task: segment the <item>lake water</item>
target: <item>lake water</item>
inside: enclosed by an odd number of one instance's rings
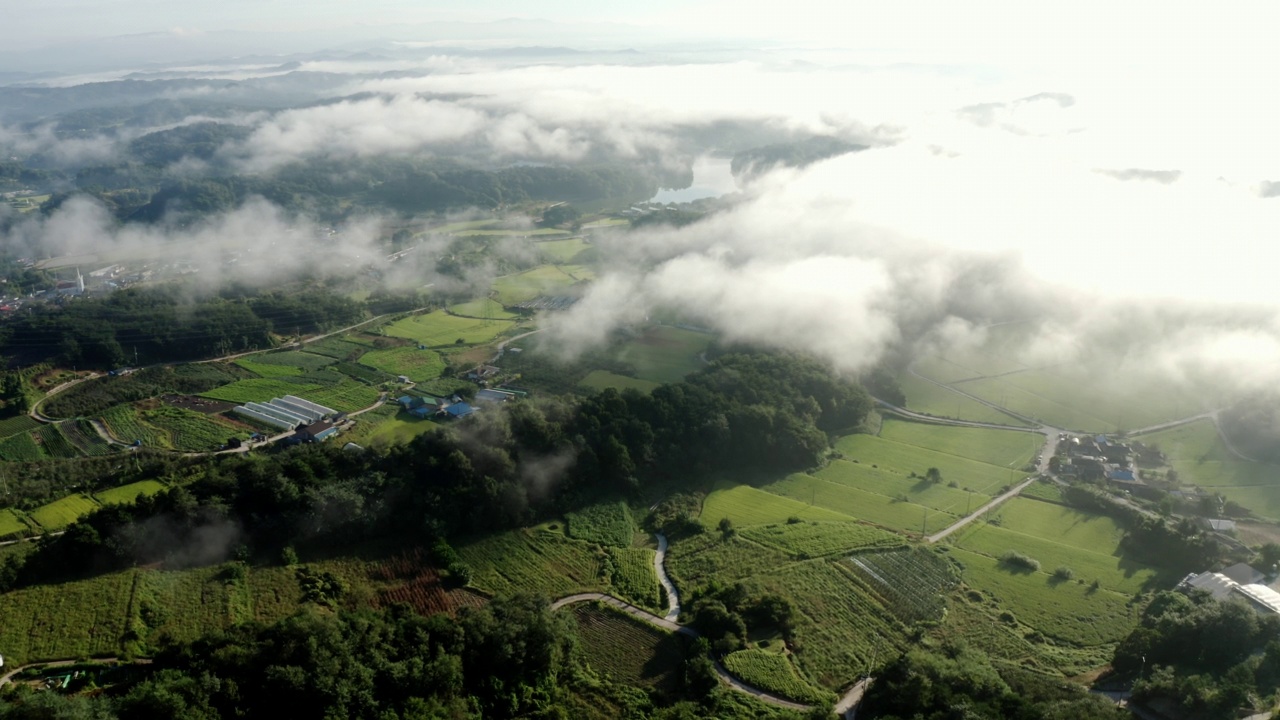
[[[657,203],[682,203],[701,199],[718,197],[733,192],[738,189],[731,172],[731,159],[704,156],[697,159],[693,166],[693,181],[691,187],[675,190],[661,190],[649,201]]]

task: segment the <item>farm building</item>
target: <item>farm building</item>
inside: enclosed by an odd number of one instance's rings
[[[477,401],[490,402],[506,402],[517,397],[514,393],[492,389],[481,389],[476,392],[475,398]]]
[[[296,431],[294,437],[297,441],[304,442],[320,442],[337,433],[339,429],[328,422],[322,421],[318,421]]]
[[[1260,583],[1261,575],[1247,565],[1240,564],[1226,569],[1221,572],[1207,572],[1188,575],[1177,587],[1183,591],[1200,590],[1208,592],[1214,599],[1223,600],[1234,598],[1242,599],[1260,613],[1269,613],[1280,614],[1280,592]],[[1246,583],[1241,583],[1235,578],[1250,580]]]
[[[315,423],[324,417],[335,415],[336,411],[290,395],[283,398],[274,398],[267,404],[251,402],[233,409],[234,413],[257,420],[273,427],[286,430]]]
[[[443,410],[450,418],[458,419],[469,416],[475,412],[475,409],[465,402],[459,402],[450,405]]]

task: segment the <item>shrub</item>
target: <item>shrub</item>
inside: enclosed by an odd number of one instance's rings
[[[1021,553],[1013,550],[1008,550],[1000,556],[1000,562],[1004,564],[1034,572],[1039,571],[1041,566],[1039,561]]]
[[[1056,568],[1053,573],[1053,577],[1062,580],[1071,580],[1074,576],[1074,572],[1071,568],[1064,565]]]

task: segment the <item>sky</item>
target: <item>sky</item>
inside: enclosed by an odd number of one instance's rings
[[[1280,230],[1280,67],[1272,50],[1280,3],[1083,2],[1050,6],[1021,2],[661,1],[631,4],[580,2],[441,2],[230,0],[214,5],[138,0],[51,0],[7,7],[0,40],[11,49],[43,47],[75,39],[158,33],[157,57],[167,53],[317,49],[379,38],[440,50],[418,64],[423,73],[374,80],[353,76],[346,93],[375,92],[377,96],[249,119],[255,132],[223,154],[246,172],[265,172],[296,159],[322,155],[339,158],[417,152],[460,142],[483,148],[499,160],[578,161],[600,147],[622,158],[673,152],[673,127],[737,118],[869,144],[873,149],[766,178],[743,190],[748,201],[706,223],[618,243],[616,264],[558,329],[564,348],[600,342],[610,328],[664,306],[710,308],[705,322],[741,340],[805,344],[843,368],[863,369],[903,340],[958,344],[980,338],[982,323],[1035,314],[1044,328],[1025,351],[1051,358],[1089,344],[1110,343],[1118,361],[1165,369],[1170,377],[1214,373],[1280,381],[1280,294],[1274,292]],[[646,63],[501,66],[454,54],[448,48],[534,44],[591,49],[639,48],[648,52]],[[349,71],[332,62],[304,68]]]

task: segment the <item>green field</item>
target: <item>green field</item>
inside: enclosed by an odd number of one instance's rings
[[[78,494],[63,498],[30,511],[29,516],[40,525],[45,532],[52,532],[63,529],[83,516],[99,508],[99,504],[89,495]]]
[[[566,513],[566,532],[570,537],[588,542],[624,548],[630,547],[637,528],[629,508],[625,503],[619,501],[588,506],[579,511]]]
[[[317,341],[304,344],[306,353],[322,355],[337,360],[348,360],[357,357],[369,348],[365,346],[348,340],[343,337],[333,336]]]
[[[591,544],[567,538],[558,532],[541,527],[498,534],[461,545],[457,548],[460,555],[471,567],[473,572],[472,586],[493,594],[507,594],[521,592],[541,594],[553,598],[579,592],[604,590],[601,558]]]
[[[542,237],[569,234],[570,231],[553,228],[532,228],[522,229],[477,229],[461,230],[451,233],[459,237],[501,237],[505,236],[512,237]]]
[[[302,384],[281,379],[265,378],[252,378],[239,381],[199,394],[203,397],[235,403],[259,402],[264,403],[272,399],[289,395],[299,395],[304,392],[320,389],[321,385],[311,384]]]
[[[386,382],[392,382],[397,380],[396,376],[389,373],[352,362],[341,361],[332,366],[332,370],[342,373],[356,380],[367,384],[376,385]]]
[[[898,442],[870,435],[862,434],[840,437],[834,445],[846,459],[842,464],[852,464],[855,459],[857,468],[868,470],[878,470],[911,479],[911,473],[923,477],[931,466],[940,470],[943,487],[953,482],[960,488],[993,495],[1002,486],[1014,484],[1027,474],[1021,470],[1022,463],[1016,466],[1004,465],[998,466],[939,451]],[[1003,431],[992,430],[987,432],[998,433]]]
[[[0,642],[6,663],[15,666],[33,661],[116,655],[120,652],[136,569],[99,576],[89,580],[51,585],[36,585],[0,594]]]
[[[99,419],[117,439],[127,444],[140,440],[143,446],[157,448],[170,448],[172,444],[169,434],[142,421],[134,405],[130,404],[123,404],[112,407],[101,415]]]
[[[78,451],[88,456],[95,456],[106,455],[113,451],[113,447],[101,437],[91,424],[86,420],[69,420],[59,424],[59,429],[70,444],[74,446]]]
[[[166,489],[166,485],[154,480],[143,480],[96,493],[94,497],[103,505],[131,503],[141,496],[150,496],[161,492]]]
[[[807,504],[808,496],[801,502],[744,485],[718,487],[705,498],[700,517],[702,522],[709,528],[714,528],[722,518],[728,518],[737,526],[764,525],[774,523],[785,523],[790,518],[795,517],[805,520],[850,521],[854,518],[820,507],[814,507]]]
[[[1067,507],[1025,498],[1013,498],[995,511],[994,515],[1002,528],[1030,535],[1049,538],[1061,544],[1092,551],[1114,552],[1124,534],[1124,530],[1110,517],[1086,513]]]
[[[660,384],[680,382],[684,377],[704,366],[699,357],[708,347],[714,338],[710,334],[666,326],[648,327],[637,336],[625,342],[612,352],[614,358],[635,368],[637,378]]]
[[[808,522],[776,524],[744,528],[739,533],[746,539],[783,552],[795,559],[805,559],[846,554],[854,550],[878,547],[891,547],[900,545],[905,541],[902,536],[869,526],[850,522]]]
[[[5,508],[7,509],[0,510],[0,539],[4,539],[11,535],[20,534],[26,534],[30,529],[26,523],[16,514],[14,510]]]
[[[913,411],[939,417],[952,418],[1014,426],[1027,425],[1025,423],[976,401],[912,375],[904,372],[899,378],[899,384],[907,399],[907,408]]]
[[[168,434],[172,449],[187,452],[203,452],[216,451],[222,448],[230,438],[248,439],[250,433],[245,427],[233,425],[216,417],[176,407],[164,406],[156,409],[142,411],[141,415],[144,422]]]
[[[36,443],[32,432],[25,432],[0,440],[0,460],[15,462],[25,462],[37,460],[46,456],[40,445]]]
[[[1280,520],[1280,466],[1244,460],[1233,454],[1222,441],[1212,421],[1206,419],[1164,431],[1144,435],[1139,438],[1145,444],[1157,447],[1167,455],[1169,465],[1178,473],[1180,483],[1198,485],[1207,490],[1220,493],[1228,499],[1243,505],[1259,516]]]
[[[609,579],[612,593],[637,605],[657,611],[665,612],[665,606],[661,601],[661,595],[659,583],[654,566],[656,552],[646,548],[611,547],[607,549],[611,568]]]
[[[841,566],[859,578],[871,592],[881,599],[883,605],[904,623],[913,624],[924,621],[941,621],[945,615],[945,595],[957,585],[959,573],[953,563],[932,548],[917,547],[858,553],[848,558]]]
[[[992,558],[960,549],[952,549],[951,554],[964,565],[963,579],[967,585],[989,593],[1021,623],[1052,638],[1083,646],[1097,645],[1116,642],[1127,635],[1137,621],[1138,609],[1128,605],[1129,596],[1075,581],[1059,581],[1052,576],[1052,570],[1036,572],[1016,571]]]
[[[39,427],[39,423],[27,415],[18,415],[0,420],[0,439],[11,437]]]
[[[264,378],[289,377],[302,375],[304,371],[300,368],[288,365],[259,363],[249,357],[235,360],[234,364]]]
[[[551,261],[557,263],[573,263],[579,254],[591,247],[586,241],[580,238],[569,238],[567,239],[542,241],[537,243],[536,248]]]
[[[661,383],[621,375],[598,369],[590,372],[577,384],[581,387],[597,390],[612,388],[620,390],[634,389],[646,394],[659,387]]]
[[[797,611],[793,620],[795,642],[800,649],[793,656],[806,679],[825,688],[834,690],[847,687],[871,669],[872,662],[895,656],[907,644],[902,625],[891,613],[847,572],[828,561],[814,560],[765,570],[753,575],[753,580],[766,591],[775,592],[794,599]]]
[[[617,682],[635,686],[674,690],[678,683],[678,673],[685,657],[678,637],[649,626],[607,606],[581,603],[572,606],[582,650],[589,665],[598,672],[606,675]]]
[[[829,705],[835,703],[833,693],[818,688],[801,678],[785,655],[757,649],[747,649],[731,653],[724,657],[723,664],[729,672],[750,685],[799,702],[818,705]]]
[[[367,435],[360,435],[370,444],[399,444],[406,443],[419,435],[440,428],[439,424],[430,420],[420,419],[402,413],[394,417],[380,421]],[[358,419],[363,422],[367,416],[363,415]]]
[[[350,413],[369,407],[378,401],[381,393],[376,389],[355,381],[347,380],[336,386],[298,393],[298,396],[323,406],[341,412]]]
[[[245,359],[259,365],[273,365],[283,367],[294,367],[306,371],[318,370],[333,364],[334,359],[321,354],[295,350],[284,350],[252,355]]]
[[[439,377],[445,369],[446,365],[442,357],[436,352],[411,346],[404,346],[390,349],[369,351],[361,359],[360,363],[396,376],[403,375],[415,382],[422,382]]]
[[[958,515],[929,508],[910,501],[903,501],[847,485],[802,474],[793,474],[787,478],[764,487],[769,493],[792,499],[802,506],[812,502],[811,511],[829,512],[847,519],[854,518],[899,531],[914,533],[934,533],[946,527],[958,520]]]
[[[517,319],[519,316],[506,310],[500,302],[487,298],[482,298],[463,303],[448,307],[449,312],[455,315],[472,318],[507,320]]]
[[[1038,433],[933,425],[890,418],[885,418],[878,436],[883,439],[928,449],[1001,467],[1021,468],[1037,457],[1044,442],[1044,437]]]
[[[40,444],[42,452],[48,456],[60,458],[68,458],[79,457],[80,453],[67,439],[56,423],[42,426],[31,433],[36,442]]]
[[[515,321],[496,319],[489,320],[455,316],[441,310],[404,318],[384,327],[385,335],[408,339],[428,347],[456,346],[459,339],[469,345],[489,343],[513,327]],[[373,367],[379,366],[369,360],[369,355],[365,355],[360,361]]]
[[[565,295],[570,287],[578,283],[579,279],[559,266],[551,265],[543,265],[524,272],[497,278],[492,286],[497,301],[508,307],[531,300],[542,295]]]
[[[878,468],[863,464],[837,460],[814,473],[813,476],[825,481],[900,501],[904,500],[923,506],[957,515],[963,515],[973,508],[979,507],[995,493],[971,492],[962,489],[949,487],[946,483],[931,483],[923,478],[923,473],[915,478],[882,467]]]
[[[787,564],[791,560],[785,554],[757,544],[746,539],[741,535],[723,539],[718,531],[709,530],[704,533],[679,540],[670,546],[666,561],[666,569],[673,579],[682,596],[687,596],[697,589],[714,581],[730,584],[735,581],[750,578],[765,570]]]

